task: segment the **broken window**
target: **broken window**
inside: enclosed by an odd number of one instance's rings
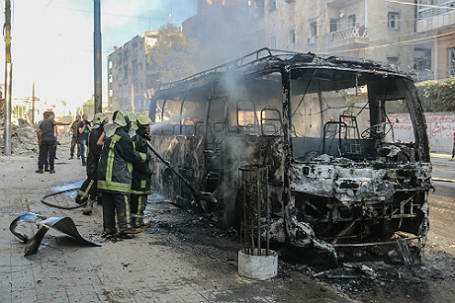
[[[182,126],[182,135],[194,135],[196,134],[201,135],[205,132],[204,121],[204,116],[206,112],[205,107],[206,109],[206,104],[205,100],[197,102],[198,101],[191,101],[185,100],[183,104],[182,113],[182,118],[181,122]]]
[[[425,49],[427,48],[415,48],[414,53],[414,67],[416,70],[423,71],[428,69],[429,71],[431,68],[431,48]]]

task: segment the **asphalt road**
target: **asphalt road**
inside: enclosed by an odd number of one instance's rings
[[[432,154],[433,174],[435,190],[430,192],[429,198],[430,231],[428,237],[428,245],[433,248],[442,249],[447,253],[455,256],[455,162],[450,161],[450,155],[438,154]]]

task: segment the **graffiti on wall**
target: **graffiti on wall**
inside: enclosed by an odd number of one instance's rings
[[[455,127],[455,114],[432,114],[426,113],[425,117],[427,124],[431,148],[443,147],[447,146],[451,150],[454,137]],[[401,141],[413,141],[413,127],[409,115],[403,114],[397,114],[389,116],[389,118],[394,124],[393,128],[396,135]]]

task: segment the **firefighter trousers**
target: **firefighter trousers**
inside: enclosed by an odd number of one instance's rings
[[[133,224],[133,226],[138,227],[143,223],[144,213],[147,203],[147,194],[142,195],[138,195],[132,194],[131,197],[131,209]]]
[[[129,202],[130,196],[124,194],[110,193],[102,192],[103,200],[103,223],[104,229],[116,230],[116,226],[115,217],[117,215],[118,224],[120,231],[132,228],[130,206]]]

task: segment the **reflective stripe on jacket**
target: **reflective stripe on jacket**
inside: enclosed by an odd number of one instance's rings
[[[139,163],[147,161],[147,154],[138,152],[134,150],[132,141],[123,128],[118,128],[113,136],[105,139],[104,145],[98,166],[98,191],[125,194],[131,194],[131,188],[133,166],[132,163]]]
[[[133,166],[132,194],[139,195],[147,195],[153,193],[151,182],[151,177],[152,173],[147,162],[143,163],[135,163]],[[147,153],[147,146],[143,146],[143,140],[146,140],[141,135],[137,134],[134,138],[133,145],[136,151],[143,153]]]

